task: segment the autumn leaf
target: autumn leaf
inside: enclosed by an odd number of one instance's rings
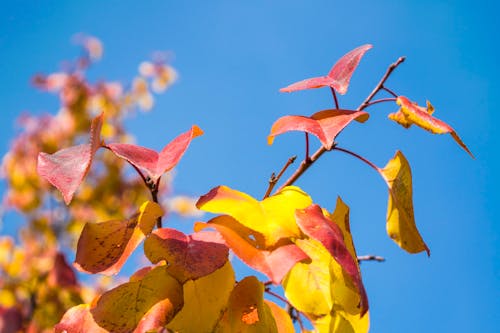
[[[197,126],[194,124],[190,130],[181,134],[163,148],[160,153],[150,149],[132,144],[112,143],[105,146],[108,148],[117,156],[126,160],[136,167],[142,170],[154,181],[161,177],[162,174],[171,170],[178,164],[193,138],[197,137],[203,134],[203,131]]]
[[[360,122],[364,122],[368,119],[369,114],[363,111],[357,111],[333,109],[319,111],[310,117],[298,116],[285,116],[278,119],[272,126],[270,135],[268,137],[268,144],[272,144],[275,136],[290,131],[303,131],[315,135],[321,142],[325,149],[331,149],[337,136],[351,121],[356,120]]]
[[[294,244],[283,244],[279,247],[267,250],[263,247],[262,236],[250,229],[242,225],[230,216],[224,215],[213,218],[207,223],[196,223],[195,230],[200,230],[204,228],[211,227],[215,228],[223,237],[228,247],[232,249],[236,256],[237,256],[249,266],[269,277],[274,284],[279,284],[283,278],[296,263],[303,260],[308,259],[307,255]]]
[[[399,96],[395,102],[401,107],[396,113],[391,113],[388,117],[408,129],[413,124],[425,130],[435,134],[444,134],[449,133],[458,144],[474,159],[474,156],[452,127],[443,121],[432,116],[434,109],[432,105],[427,101],[427,108],[422,107],[403,96]]]
[[[100,146],[100,134],[103,121],[103,113],[101,115],[93,119],[91,124],[90,137],[89,143],[71,147],[60,150],[53,154],[49,154],[41,152],[38,156],[37,170],[38,174],[44,178],[59,190],[63,196],[64,201],[68,205],[71,201],[78,187],[85,177],[88,172],[95,154]]]
[[[348,88],[351,77],[358,65],[365,52],[372,48],[372,45],[366,44],[355,49],[346,54],[334,64],[327,76],[316,77],[297,82],[279,90],[282,92],[291,92],[301,90],[325,87],[329,86],[342,95],[346,93]]]
[[[54,261],[53,268],[49,272],[47,278],[47,283],[52,286],[65,287],[74,287],[78,286],[78,284],[75,273],[71,266],[67,263],[65,255],[61,252],[57,252],[54,257]]]
[[[386,226],[388,235],[402,248],[410,253],[416,253],[426,251],[429,256],[430,252],[416,227],[414,216],[412,193],[412,179],[411,170],[408,162],[401,152],[397,151],[395,155],[387,164],[383,169],[379,169],[379,171],[389,187],[389,195],[387,213],[387,222]]]
[[[290,316],[287,311],[279,306],[275,303],[268,300],[264,300],[265,304],[270,308],[276,324],[278,333],[284,333],[295,332],[294,328],[293,323]]]
[[[196,205],[199,209],[209,212],[216,213],[227,214],[231,216],[244,226],[256,231],[264,237],[266,248],[274,245],[282,238],[298,237],[301,233],[295,221],[295,210],[304,208],[310,205],[312,201],[308,195],[298,187],[292,186],[286,187],[277,193],[261,201],[259,201],[248,195],[225,186],[220,186],[213,189],[208,193],[200,197]]]
[[[347,313],[343,311],[332,311],[332,313],[322,317],[312,319],[312,322],[317,333],[329,333],[333,332],[344,333],[368,333],[369,329],[369,314],[367,313],[361,317],[358,315],[352,315]]]
[[[263,284],[254,276],[249,276],[240,281],[234,288],[229,298],[227,310],[215,330],[215,332],[222,333],[229,333],[236,332],[247,333],[278,332],[277,327],[270,308],[264,302],[263,296],[264,288]]]
[[[129,256],[146,236],[151,233],[157,218],[163,214],[162,210],[158,204],[149,201],[142,204],[138,213],[126,220],[114,220],[97,223],[86,223],[78,241],[76,257],[74,265],[79,271],[90,273],[100,273],[110,275],[118,273],[121,268]]]
[[[165,266],[160,266],[151,270],[140,279],[128,282],[106,292],[97,300],[95,307],[90,310],[95,321],[102,327],[109,331],[116,333],[121,333],[132,332],[140,323],[142,318],[154,307],[155,311],[161,311],[162,325],[167,324],[183,306],[183,290],[182,286],[175,278],[168,274]],[[155,314],[154,317],[159,318],[161,314]],[[159,302],[160,306],[155,307]]]
[[[184,300],[184,305],[182,309],[166,327],[175,332],[189,332],[206,333],[213,332],[215,327],[226,307],[230,295],[233,289],[235,282],[234,272],[230,262],[228,260],[222,267],[208,275],[198,278],[200,279],[186,281],[183,286]]]
[[[220,268],[226,263],[228,256],[228,249],[218,233],[214,232],[201,232],[190,235],[186,235],[181,232],[174,229],[164,228],[156,230],[148,236],[144,244],[144,251],[147,258],[153,263],[157,263],[164,259],[168,264],[167,270],[181,282],[191,279],[196,279],[210,274]]]
[[[98,325],[95,321],[90,311],[90,306],[87,304],[81,304],[68,309],[58,324],[54,327],[55,333],[85,333],[89,332],[100,333],[108,333],[108,331]]]

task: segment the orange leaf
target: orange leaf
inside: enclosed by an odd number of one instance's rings
[[[400,107],[399,111],[395,113],[389,114],[389,118],[400,124],[404,127],[407,128],[414,124],[434,134],[444,134],[449,133],[460,146],[474,159],[474,156],[457,134],[452,127],[451,127],[446,123],[432,116],[434,109],[431,104],[427,101],[427,108],[420,107],[418,104],[411,101],[407,98],[403,96],[399,96],[396,101],[396,102]]]
[[[272,313],[277,326],[277,333],[283,333],[294,332],[294,328],[293,323],[290,316],[287,311],[279,306],[275,303],[268,300],[264,300],[265,304],[269,307]]]
[[[372,45],[366,44],[355,49],[344,55],[331,69],[327,76],[316,77],[297,82],[279,90],[282,92],[290,92],[307,89],[319,88],[329,86],[342,95],[346,93],[348,88],[351,77],[354,71],[358,65],[365,52],[372,48]]]
[[[270,135],[268,137],[268,144],[272,144],[275,136],[290,131],[303,131],[315,135],[321,142],[326,149],[331,149],[337,136],[351,121],[356,120],[360,122],[364,122],[368,119],[369,114],[363,111],[357,111],[333,109],[319,111],[310,117],[298,116],[285,116],[278,119],[272,126]]]
[[[94,320],[90,311],[88,304],[81,304],[68,309],[58,324],[54,327],[55,333],[85,333],[89,332],[100,333],[107,333],[108,331],[98,325]]]
[[[162,260],[166,260],[168,264],[168,270],[170,274],[176,277],[179,281],[183,282],[189,279],[196,279],[209,274],[220,268],[226,263],[228,255],[228,249],[218,233],[214,232],[201,232],[190,235],[186,235],[181,232],[174,229],[164,228],[156,230],[148,236],[144,244],[144,251],[147,258],[153,263],[157,263]]]
[[[78,187],[85,177],[88,172],[95,154],[100,146],[100,135],[103,119],[103,113],[101,115],[93,119],[91,124],[90,137],[89,143],[71,147],[60,150],[53,154],[39,153],[38,157],[37,170],[38,174],[48,181],[60,191],[66,204],[70,203]]]
[[[412,181],[411,170],[408,162],[401,152],[397,151],[395,155],[387,164],[384,168],[379,171],[389,187],[389,197],[387,213],[387,222],[386,226],[388,235],[402,248],[410,253],[417,253],[425,250],[429,256],[430,251],[419,233],[415,223],[413,206],[412,191]]]
[[[204,228],[211,227],[215,228],[223,237],[226,243],[241,260],[251,267],[264,274],[270,278],[275,284],[279,284],[283,278],[293,266],[299,261],[307,259],[307,255],[294,244],[288,244],[280,246],[272,250],[268,250],[256,247],[264,245],[257,240],[261,239],[255,231],[245,227],[233,218],[226,215],[213,218],[207,223],[196,223],[195,229],[200,230]]]
[[[99,273],[111,275],[118,273],[125,262],[130,255],[140,243],[152,230],[157,218],[163,214],[161,209],[158,204],[151,202],[145,202],[141,207],[138,213],[129,219],[125,220],[115,220],[96,223],[86,223],[83,229],[78,242],[76,257],[74,265],[80,271],[91,273]]]

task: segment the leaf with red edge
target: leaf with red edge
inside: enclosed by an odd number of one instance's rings
[[[269,277],[274,284],[279,284],[283,278],[288,272],[297,262],[308,259],[307,255],[295,245],[290,243],[268,250],[264,248],[263,237],[256,232],[244,226],[230,216],[225,215],[216,217],[205,223],[196,223],[195,230],[200,230],[204,228],[211,227],[215,228],[223,237],[228,247],[244,262],[249,266]]]
[[[90,312],[90,308],[88,304],[81,304],[68,309],[58,324],[54,327],[55,333],[85,333],[89,332],[98,333],[108,333],[108,331],[98,325]]]
[[[357,111],[333,109],[329,109],[327,110],[319,111],[310,117],[298,116],[285,116],[278,119],[272,126],[270,135],[268,137],[268,144],[272,144],[275,136],[276,136],[289,131],[303,131],[315,135],[321,142],[325,149],[331,149],[337,136],[351,121],[356,120],[360,122],[364,122],[369,118],[369,114],[363,111]]]
[[[373,45],[365,44],[349,52],[337,61],[326,76],[316,77],[300,81],[279,90],[282,92],[291,92],[301,90],[319,88],[329,86],[342,95],[346,93],[349,85],[350,80],[354,71],[357,67],[362,57]]]
[[[139,212],[129,219],[123,220],[114,220],[97,223],[86,223],[78,241],[76,257],[74,265],[79,271],[90,273],[99,273],[111,275],[118,273],[125,262],[130,255],[140,243],[152,230],[157,218],[163,214],[159,205],[153,202],[148,201],[141,205]]]
[[[403,127],[408,128],[413,124],[424,129],[425,130],[435,134],[445,134],[449,133],[458,144],[474,159],[474,156],[452,127],[443,121],[432,116],[434,109],[431,104],[427,101],[427,108],[424,108],[413,102],[404,96],[398,96],[396,103],[401,107],[397,112],[389,114],[389,118],[402,125]]]
[[[168,270],[170,274],[176,277],[179,281],[183,282],[189,279],[196,279],[210,274],[224,265],[228,257],[228,249],[223,240],[217,232],[201,232],[191,235],[187,235],[174,229],[164,228],[156,230],[148,236],[144,244],[144,251],[147,258],[153,263],[157,263],[164,259],[168,264]]]
[[[64,201],[68,205],[71,201],[78,187],[85,177],[91,165],[94,156],[100,145],[100,135],[103,119],[103,113],[92,120],[89,143],[71,147],[60,150],[53,154],[49,154],[41,152],[38,156],[37,170],[38,174],[44,178],[59,190],[63,196]]]
[[[161,177],[162,174],[171,170],[178,164],[193,138],[197,137],[203,134],[203,131],[197,126],[194,124],[190,130],[181,134],[163,148],[160,153],[147,148],[131,144],[112,143],[105,146],[108,148],[117,156],[126,160],[141,170],[142,170],[154,181]]]
[[[328,251],[336,261],[343,269],[351,279],[358,291],[361,298],[360,302],[362,316],[368,309],[368,299],[362,281],[359,269],[358,264],[351,255],[345,243],[341,229],[327,218],[325,216],[320,206],[314,204],[304,209],[296,211],[297,223],[303,232],[308,236],[319,241]]]

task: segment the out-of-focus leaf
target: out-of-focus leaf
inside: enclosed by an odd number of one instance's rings
[[[265,247],[269,247],[275,245],[280,239],[300,236],[300,231],[295,221],[295,210],[304,208],[308,206],[312,203],[312,199],[303,191],[299,187],[291,186],[286,187],[279,192],[261,201],[259,201],[244,193],[237,191],[225,186],[220,186],[213,189],[208,193],[200,197],[196,205],[200,209],[209,212],[227,214],[233,217],[241,224],[246,227],[256,231],[264,237],[265,241]]]
[[[287,311],[279,306],[275,303],[268,300],[264,300],[265,304],[270,308],[276,324],[278,333],[285,333],[294,332],[294,328],[293,323],[290,316]]]
[[[349,52],[339,59],[331,69],[327,76],[315,77],[294,83],[284,88],[280,89],[281,92],[290,92],[307,89],[319,88],[328,86],[334,89],[341,94],[346,94],[350,80],[354,71],[358,65],[365,52],[372,48],[372,45],[367,44],[359,47]]]
[[[403,127],[408,128],[413,124],[435,134],[444,134],[449,133],[458,144],[473,158],[475,158],[471,152],[460,138],[453,128],[443,121],[432,116],[434,109],[432,105],[427,101],[427,108],[420,107],[418,104],[411,101],[407,98],[403,96],[399,96],[395,102],[401,107],[398,112],[389,114],[389,118],[402,125]]]
[[[187,149],[192,139],[203,134],[203,131],[197,126],[194,124],[190,130],[180,135],[164,147],[160,153],[147,148],[131,144],[112,143],[105,146],[108,148],[117,156],[126,160],[138,168],[142,170],[155,182],[162,174],[171,170],[176,166]]]
[[[67,262],[64,253],[57,252],[54,258],[54,264],[52,270],[50,270],[47,279],[48,284],[54,286],[65,287],[78,286],[76,275],[71,266]]]
[[[92,120],[89,143],[71,147],[60,150],[53,154],[39,153],[38,158],[37,170],[38,174],[44,178],[57,188],[61,193],[66,204],[70,203],[78,187],[85,177],[88,172],[94,156],[100,145],[100,135],[103,119],[103,113]]]
[[[264,288],[263,284],[255,277],[249,276],[240,281],[234,288],[229,298],[228,306],[227,310],[217,326],[215,332],[222,333],[231,333],[235,332],[248,333],[278,332],[277,327],[270,309],[264,302],[263,296]]]
[[[389,194],[387,214],[387,222],[386,226],[388,235],[402,248],[410,253],[416,253],[426,251],[429,256],[430,252],[417,229],[415,222],[413,206],[412,189],[412,179],[411,170],[408,162],[401,152],[397,151],[395,155],[387,164],[384,168],[379,171],[389,187]]]
[[[223,240],[217,232],[201,232],[190,235],[186,235],[181,232],[174,229],[162,228],[154,231],[146,240],[144,244],[144,252],[148,259],[153,263],[157,263],[162,260],[166,260],[168,264],[168,270],[170,274],[176,277],[179,281],[183,282],[189,279],[197,279],[206,275],[210,274],[220,268],[226,263],[228,256],[228,249]]]
[[[128,282],[106,292],[99,298],[91,312],[98,325],[112,332],[121,333],[132,332],[140,323],[142,318],[147,314],[156,319],[151,321],[147,319],[150,323],[158,323],[157,319],[162,318],[160,325],[166,325],[183,306],[183,290],[182,286],[175,278],[168,274],[165,266],[159,266],[150,271],[140,279]],[[149,310],[153,309],[161,313],[150,314]],[[161,306],[154,306],[161,303]],[[148,330],[154,327],[147,327]]]
[[[80,304],[69,309],[64,315],[58,324],[54,328],[56,333],[86,333],[90,332],[97,333],[108,333],[108,331],[101,327],[95,322],[93,317],[90,312],[90,308],[88,304]]]
[[[121,268],[127,259],[144,238],[147,235],[152,231],[157,218],[163,214],[162,210],[158,204],[149,201],[142,204],[138,213],[126,220],[115,220],[96,223],[86,223],[78,241],[76,257],[74,265],[80,271],[91,273],[99,273],[111,275],[118,273]]]
[[[251,267],[264,274],[270,278],[275,284],[279,284],[283,278],[295,263],[308,258],[307,255],[294,244],[289,244],[283,245],[271,250],[266,250],[258,247],[260,246],[258,239],[262,238],[253,231],[240,224],[233,218],[226,215],[222,215],[214,218],[207,223],[197,223],[194,228],[197,230],[208,227],[213,227],[222,235],[226,243],[241,260]]]
[[[209,332],[213,332],[215,326],[223,313],[235,283],[234,272],[230,262],[226,262],[222,267],[210,274],[195,280],[190,280],[183,284],[184,296],[184,305],[182,309],[167,326],[168,329],[177,332],[195,332],[200,333]]]
[[[270,135],[268,137],[268,144],[272,144],[275,136],[276,136],[289,131],[303,131],[315,135],[321,142],[324,148],[331,149],[337,136],[351,121],[356,120],[360,122],[364,122],[368,119],[369,114],[363,111],[340,110],[336,109],[331,109],[318,112],[309,117],[299,116],[285,116],[278,119],[272,126]]]
[[[357,289],[360,296],[361,315],[363,315],[368,309],[368,302],[365,290],[362,281],[357,261],[352,256],[346,246],[341,229],[334,223],[324,216],[322,209],[317,205],[312,205],[302,210],[297,210],[296,215],[298,224],[304,233],[311,238],[318,240],[328,251],[335,260],[347,274]]]

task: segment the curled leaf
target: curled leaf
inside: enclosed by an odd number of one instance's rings
[[[76,257],[74,265],[80,271],[91,273],[99,273],[111,275],[118,273],[121,268],[127,259],[144,238],[147,235],[152,231],[157,218],[163,214],[159,205],[153,202],[148,201],[143,204],[137,214],[126,220],[115,220],[96,223],[86,223],[78,241]]]
[[[96,152],[100,146],[100,134],[103,121],[103,113],[101,115],[93,119],[91,124],[90,137],[89,143],[71,147],[60,150],[53,154],[49,154],[41,152],[38,156],[37,170],[38,174],[44,178],[59,190],[63,196],[64,201],[68,205],[71,201],[78,187],[85,177],[89,170],[93,159]]]
[[[279,90],[282,92],[291,92],[301,90],[325,87],[329,86],[342,95],[346,93],[349,85],[350,80],[354,71],[357,67],[362,57],[373,45],[367,44],[359,47],[349,52],[337,61],[326,76],[316,77],[297,82]]]
[[[432,116],[434,109],[432,105],[427,101],[427,108],[420,107],[418,104],[411,101],[407,98],[403,96],[399,96],[395,102],[401,107],[398,112],[389,114],[389,118],[406,128],[408,128],[413,124],[424,129],[425,130],[435,134],[444,134],[449,133],[458,144],[473,158],[475,158],[471,152],[460,138],[453,128],[443,121]]]
[[[283,278],[296,263],[303,260],[308,259],[307,255],[295,245],[289,243],[270,250],[263,248],[263,243],[258,241],[261,237],[253,231],[240,224],[233,218],[226,215],[213,218],[207,223],[197,223],[195,226],[196,230],[200,230],[204,228],[211,227],[215,228],[223,237],[227,245],[244,263],[269,277],[274,284],[279,284]]]
[[[270,135],[268,137],[268,144],[272,144],[275,136],[290,131],[303,131],[315,135],[321,142],[324,148],[331,149],[337,136],[351,121],[356,120],[360,122],[364,122],[368,119],[369,114],[363,111],[357,111],[333,109],[319,111],[310,117],[298,116],[285,116],[278,119],[272,126]]]
[[[193,138],[197,137],[203,134],[203,131],[197,126],[194,124],[190,130],[180,135],[164,147],[160,153],[147,148],[131,144],[112,143],[105,146],[108,148],[117,156],[126,160],[138,168],[142,170],[155,182],[162,174],[171,170],[178,164]]]
[[[414,216],[412,193],[412,181],[411,170],[408,162],[401,152],[397,151],[395,155],[387,164],[384,168],[379,171],[389,187],[389,196],[387,214],[387,222],[386,226],[388,235],[402,248],[410,253],[416,253],[425,251],[430,255],[429,249],[423,240],[416,226]]]
[[[210,274],[220,268],[226,263],[228,256],[228,249],[219,235],[215,232],[201,232],[190,235],[186,235],[181,232],[174,229],[162,228],[154,231],[146,240],[144,244],[144,252],[148,259],[153,263],[157,263],[164,259],[168,264],[168,270],[170,274],[176,277],[179,281],[183,282],[189,279],[196,279]]]

